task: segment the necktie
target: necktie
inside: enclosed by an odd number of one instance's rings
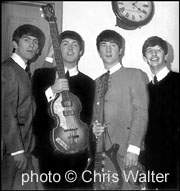
[[[67,71],[65,75],[65,76],[68,80],[69,76],[69,71]]]
[[[30,65],[27,65],[26,69],[25,70],[27,73],[29,77],[30,78],[31,78]]]
[[[108,89],[108,81],[110,73],[108,70],[104,75],[104,92],[106,93]]]
[[[154,77],[154,84],[157,84],[158,82],[156,74]]]

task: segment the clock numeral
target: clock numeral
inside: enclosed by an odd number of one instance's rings
[[[149,5],[145,4],[144,4],[141,6],[148,8],[149,8]]]
[[[133,14],[132,16],[132,20],[135,20],[135,16]]]
[[[124,15],[128,18],[129,17],[129,13],[127,13]]]
[[[144,10],[142,10],[142,14],[143,12],[146,16],[147,12]]]
[[[121,12],[124,12],[125,11],[125,7],[121,7],[123,8],[119,8],[120,13]]]

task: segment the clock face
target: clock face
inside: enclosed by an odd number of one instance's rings
[[[145,23],[151,20],[153,13],[153,9],[154,9],[152,1],[116,1],[113,6],[117,17],[127,23],[132,24],[147,24]]]

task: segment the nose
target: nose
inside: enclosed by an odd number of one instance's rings
[[[68,49],[71,50],[72,50],[72,46],[74,45],[70,44],[69,43]]]
[[[32,40],[29,44],[30,47],[34,47],[34,42]]]
[[[152,55],[156,55],[157,53],[157,51],[156,50],[152,50]]]
[[[109,52],[111,52],[111,46],[109,45],[106,46],[106,51]]]

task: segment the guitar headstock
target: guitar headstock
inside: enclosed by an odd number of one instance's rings
[[[52,22],[56,20],[56,19],[53,7],[51,4],[46,4],[48,5],[41,6],[41,10],[43,11],[43,16],[48,22]]]

